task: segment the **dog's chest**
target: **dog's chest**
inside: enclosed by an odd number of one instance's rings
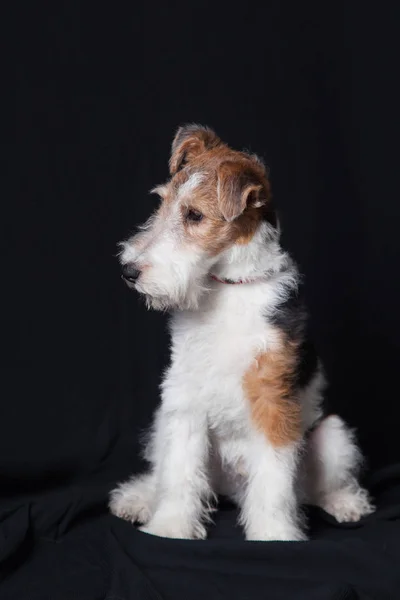
[[[174,318],[172,325],[172,338],[173,344],[172,355],[171,376],[181,381],[183,385],[193,397],[196,403],[201,402],[215,423],[220,419],[236,420],[247,408],[244,401],[242,383],[243,376],[259,352],[267,351],[273,341],[275,332],[266,319],[263,303],[247,294],[227,293],[221,298],[200,312],[180,313]]]

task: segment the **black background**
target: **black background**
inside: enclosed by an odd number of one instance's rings
[[[400,297],[399,262],[400,255],[398,173],[399,154],[398,3],[307,2],[269,0],[263,3],[83,3],[67,2],[27,3],[19,8],[10,56],[16,75],[15,168],[11,193],[4,194],[1,335],[5,353],[1,365],[0,472],[1,498],[0,551],[2,580],[0,598],[58,599],[211,598],[400,598],[400,584],[395,566],[400,563],[399,416]],[[157,402],[160,377],[168,358],[166,316],[146,311],[140,300],[120,281],[116,244],[148,216],[155,202],[147,190],[166,179],[169,148],[176,127],[188,121],[210,125],[234,147],[252,149],[270,165],[274,197],[283,227],[283,242],[300,264],[305,278],[315,340],[331,383],[329,403],[356,428],[370,467],[368,478],[380,511],[360,528],[338,527],[327,516],[311,511],[311,544],[243,544],[231,506],[222,507],[209,542],[170,542],[139,534],[129,525],[107,515],[105,500],[115,482],[140,468],[138,434],[147,426]]]

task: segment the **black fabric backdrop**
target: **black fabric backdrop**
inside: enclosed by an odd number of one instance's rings
[[[400,486],[399,389],[400,324],[398,163],[399,159],[398,3],[310,2],[269,0],[263,3],[99,3],[51,2],[20,5],[10,57],[16,72],[15,162],[12,192],[3,194],[2,334],[0,448],[0,600],[257,599],[400,599]],[[187,120],[209,125],[235,147],[247,147],[263,156],[270,166],[274,195],[284,229],[284,242],[300,264],[305,275],[314,336],[331,382],[329,401],[357,430],[370,467],[365,478],[377,500],[378,512],[359,525],[338,525],[321,511],[310,510],[311,543],[245,543],[235,523],[235,508],[222,504],[207,542],[163,540],[143,534],[107,513],[106,497],[115,482],[140,468],[138,434],[148,423],[158,400],[160,374],[168,359],[165,315],[147,313],[141,301],[121,283],[115,245],[149,214],[154,202],[147,190],[166,179],[169,146],[176,127]]]

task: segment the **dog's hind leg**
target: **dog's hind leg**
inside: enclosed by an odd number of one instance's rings
[[[362,456],[356,442],[354,434],[339,416],[332,415],[323,419],[310,435],[305,461],[307,488],[307,503],[317,505],[336,518],[338,522],[358,521],[362,517],[372,513],[374,509],[367,491],[359,485],[358,476],[362,461]]]

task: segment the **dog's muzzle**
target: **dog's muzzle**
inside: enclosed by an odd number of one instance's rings
[[[135,284],[141,272],[134,264],[130,263],[123,265],[122,270],[122,277],[126,282],[131,284]]]

